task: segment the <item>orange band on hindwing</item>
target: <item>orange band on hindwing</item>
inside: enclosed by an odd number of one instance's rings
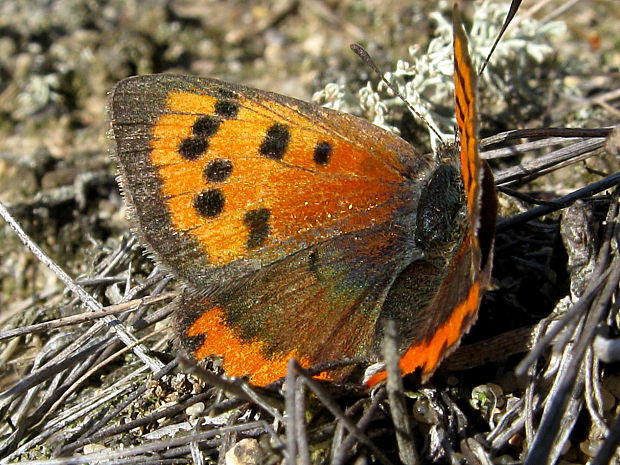
[[[310,361],[293,352],[270,358],[264,356],[264,344],[259,341],[244,341],[237,335],[233,329],[227,326],[225,317],[222,308],[214,307],[202,314],[187,331],[187,337],[204,336],[204,342],[194,354],[195,359],[200,360],[210,355],[216,354],[223,357],[223,369],[230,376],[239,376],[250,375],[250,382],[259,385],[265,385],[285,375],[289,358],[296,358],[302,366],[308,366]]]

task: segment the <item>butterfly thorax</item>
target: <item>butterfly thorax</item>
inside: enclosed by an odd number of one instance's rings
[[[419,198],[416,219],[416,244],[421,250],[426,251],[441,249],[447,247],[462,237],[466,223],[467,214],[462,180],[459,168],[457,164],[458,149],[453,143],[440,148],[437,156],[439,163],[429,176],[426,181]]]

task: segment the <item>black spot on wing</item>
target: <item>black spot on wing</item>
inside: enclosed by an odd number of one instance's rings
[[[193,131],[194,137],[199,138],[207,138],[211,137],[216,134],[219,129],[221,123],[221,119],[216,116],[202,116],[196,120],[193,126]]]
[[[249,229],[249,234],[246,243],[246,249],[253,249],[262,245],[266,240],[270,231],[269,221],[271,214],[269,209],[265,208],[262,208],[248,211],[244,217],[244,222]]]
[[[204,173],[205,178],[207,182],[214,183],[221,183],[228,179],[232,172],[233,166],[231,161],[227,159],[218,158],[213,160],[209,162],[205,168]]]
[[[276,160],[282,160],[288,147],[288,144],[290,140],[290,133],[287,126],[279,123],[274,123],[267,131],[266,135],[261,144],[259,150],[260,154],[268,158]]]
[[[205,138],[192,136],[182,140],[179,146],[178,151],[181,156],[187,160],[196,160],[206,152],[208,148],[208,142]]]
[[[314,159],[315,163],[322,166],[326,166],[329,162],[333,151],[333,146],[329,142],[323,141],[317,144],[314,151]]]
[[[239,103],[233,100],[217,100],[215,107],[215,114],[229,120],[236,118],[240,107]]]
[[[225,200],[223,193],[218,189],[209,189],[195,196],[193,204],[196,211],[199,215],[207,217],[216,217],[223,211]]]

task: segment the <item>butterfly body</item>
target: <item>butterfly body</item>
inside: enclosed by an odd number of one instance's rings
[[[429,374],[474,320],[481,292],[480,254],[472,212],[470,191],[464,190],[457,145],[438,156],[419,154],[408,142],[359,118],[283,96],[217,80],[175,75],[153,75],[129,78],[116,85],[111,98],[111,114],[121,186],[130,209],[133,227],[154,256],[186,284],[177,304],[176,324],[182,346],[198,360],[211,355],[223,356],[223,369],[231,375],[248,375],[253,383],[266,384],[284,375],[288,358],[295,357],[305,365],[345,357],[359,356],[375,361],[381,345],[384,319],[396,319],[402,329],[402,351],[427,344],[433,348],[415,362]],[[467,308],[459,314],[453,310],[464,301]],[[348,372],[331,373],[331,378],[342,378]],[[432,341],[443,329],[448,335]]]

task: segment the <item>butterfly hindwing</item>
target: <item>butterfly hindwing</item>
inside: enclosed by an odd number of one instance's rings
[[[185,347],[197,360],[212,354],[223,356],[223,368],[228,375],[248,375],[254,384],[265,384],[284,376],[288,359],[294,357],[306,366],[320,362],[345,357],[376,358],[375,327],[387,292],[392,282],[411,259],[408,239],[398,230],[384,224],[363,231],[339,236],[289,256],[259,270],[234,289],[221,289],[206,298],[193,290],[186,290],[178,315],[178,329]],[[340,379],[346,372],[330,373],[331,378]]]

